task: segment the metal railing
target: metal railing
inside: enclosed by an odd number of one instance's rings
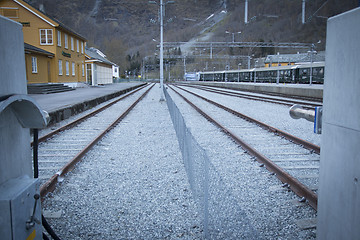
[[[203,229],[203,235],[204,239],[221,239],[228,238],[235,239],[252,238],[256,239],[257,234],[243,209],[239,206],[238,199],[233,196],[232,189],[228,187],[224,180],[216,168],[211,162],[205,150],[199,144],[193,136],[190,130],[186,125],[185,121],[180,111],[164,87],[165,98],[176,133],[181,151],[186,172],[192,193],[202,219]]]

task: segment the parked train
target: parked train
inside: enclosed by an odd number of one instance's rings
[[[317,84],[324,84],[324,72],[325,62],[315,62],[313,63],[301,63],[293,65],[274,67],[268,67],[248,69],[234,70],[215,71],[203,72],[199,72],[198,77],[198,81],[209,81],[232,82],[244,82],[277,83],[298,83],[305,84],[310,83],[310,73],[312,67],[312,83]]]

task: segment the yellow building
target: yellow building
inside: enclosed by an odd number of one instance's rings
[[[69,83],[67,84],[82,82],[86,82],[85,71],[85,47],[86,39],[62,24],[58,21],[48,16],[34,7],[23,1],[19,0],[0,0],[0,14],[23,25],[23,29],[24,41],[27,45],[28,49],[25,48],[28,84],[37,83]]]

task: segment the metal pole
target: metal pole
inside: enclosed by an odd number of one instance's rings
[[[312,70],[313,60],[313,50],[311,50],[310,55],[311,60],[310,71],[310,80],[309,85],[312,85],[312,72],[313,68]]]
[[[305,0],[302,0],[302,24],[305,24]]]
[[[38,166],[38,129],[33,129],[33,160],[34,174],[34,178],[38,178],[39,173]]]
[[[160,0],[160,80],[161,94],[160,101],[165,101],[163,89],[163,81],[164,75],[163,77],[164,72],[163,65],[163,0]]]
[[[246,0],[245,3],[245,14],[244,21],[246,25],[248,22],[248,0]]]
[[[186,57],[184,54],[184,77],[185,79],[186,71]]]

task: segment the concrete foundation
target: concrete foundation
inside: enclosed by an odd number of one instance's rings
[[[360,239],[360,143],[360,70],[359,66],[360,58],[360,30],[359,26],[360,20],[360,7],[332,18],[328,21],[324,94],[323,127],[321,150],[320,183],[319,191],[317,237],[322,240],[337,239]]]
[[[323,97],[323,92],[322,85],[314,85],[310,86],[305,84],[304,85],[294,84],[281,84],[259,83],[254,84],[252,83],[246,83],[224,82],[202,82],[185,82],[187,83],[210,86],[227,88],[229,89],[249,91],[276,93],[292,96],[307,97],[317,98],[322,99]]]

